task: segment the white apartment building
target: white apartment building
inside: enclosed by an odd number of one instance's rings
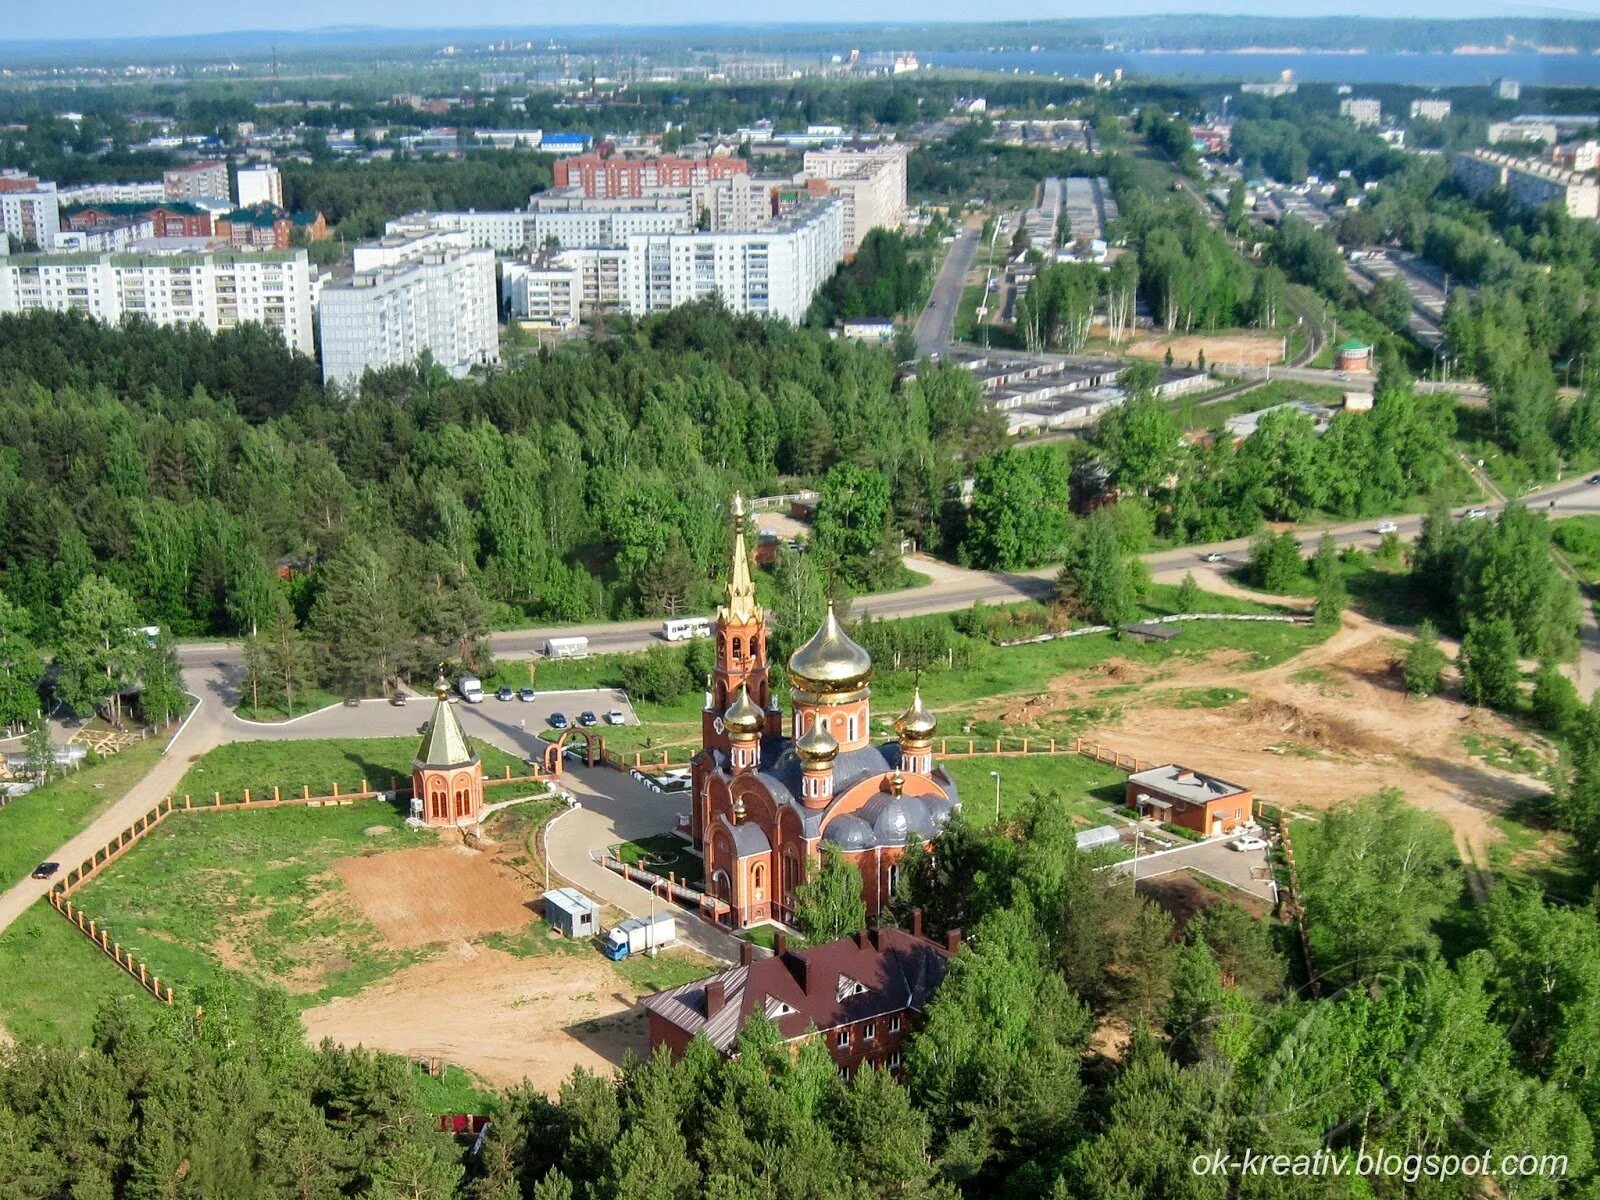
[[[582,265],[563,254],[508,262],[502,265],[502,285],[511,318],[527,324],[562,330],[572,329],[579,321],[583,287]]]
[[[463,232],[435,232],[412,237],[392,236],[356,247],[351,277],[322,287],[319,314],[324,382],[357,384],[366,370],[413,364],[424,350],[451,374],[461,378],[474,366],[499,361],[495,261],[492,251],[474,246]]]
[[[1559,131],[1555,125],[1550,123],[1516,121],[1490,122],[1487,127],[1487,138],[1490,144],[1542,142],[1548,145],[1556,143],[1559,138]]]
[[[1382,119],[1381,103],[1378,99],[1362,98],[1346,98],[1340,102],[1340,115],[1349,119],[1358,127],[1374,127],[1380,124]]]
[[[0,190],[0,233],[8,237],[13,247],[25,246],[43,251],[54,250],[60,230],[59,197],[53,182],[37,182],[27,190]]]
[[[167,199],[165,185],[162,181],[86,184],[58,190],[59,202],[64,205],[92,205],[134,203],[159,203]]]
[[[1600,181],[1539,160],[1517,158],[1511,155],[1480,150],[1456,155],[1453,173],[1464,189],[1474,197],[1496,188],[1505,188],[1516,205],[1533,210],[1551,204],[1562,205],[1571,216],[1581,219],[1600,219]]]
[[[692,228],[688,193],[681,190],[674,194],[643,198],[595,199],[564,197],[535,197],[527,211],[519,210],[414,213],[385,223],[388,236],[415,236],[431,232],[460,232],[467,236],[471,245],[491,249],[500,254],[518,254],[551,246],[568,249],[622,244],[630,234],[684,231]]]
[[[580,281],[580,309],[585,312],[598,308],[614,308],[624,305],[627,290],[625,282],[629,254],[626,246],[609,247],[588,247],[562,251],[560,260],[576,265]]]
[[[385,231],[388,237],[415,237],[434,232],[455,232],[465,234],[470,246],[490,249],[501,254],[518,254],[530,248],[530,215],[522,210],[479,211],[469,210],[464,212],[417,212],[386,222]]]
[[[0,257],[0,312],[80,311],[112,325],[130,317],[142,317],[160,325],[196,324],[214,332],[254,321],[277,330],[289,347],[307,355],[313,353],[313,306],[308,258],[305,250],[248,252],[209,249],[203,239],[156,239],[135,242],[126,253],[32,254]]]
[[[630,235],[624,274],[626,308],[637,316],[716,296],[732,312],[801,321],[815,294],[845,256],[843,204],[837,197],[829,197],[802,204],[786,215],[746,232],[698,232]]]
[[[841,198],[844,205],[843,221],[846,254],[854,254],[871,228],[899,229],[903,225],[906,206],[906,162],[909,152],[905,146],[889,144],[862,150],[839,149],[807,151],[804,157],[802,174],[796,180],[826,179],[830,191]]]
[[[694,227],[686,195],[681,194],[654,198],[648,205],[630,209],[607,209],[575,208],[563,210],[538,209],[530,214],[529,247],[555,246],[563,249],[622,244],[636,234],[658,234],[687,232]]]
[[[689,188],[688,206],[695,228],[705,228],[715,231],[733,231],[751,229],[772,218],[774,214],[773,192],[775,182],[741,175],[703,182]]]
[[[125,252],[131,250],[136,243],[156,237],[154,218],[146,216],[124,218],[103,223],[86,230],[64,230],[56,235],[55,250],[62,252]]]
[[[163,175],[165,199],[197,201],[203,198],[226,200],[231,194],[227,162],[219,160],[212,160],[166,170]]]
[[[237,199],[239,208],[247,208],[262,204],[269,204],[280,208],[284,208],[282,181],[278,168],[269,164],[251,167],[241,167],[237,173]]]
[[[1453,104],[1447,99],[1427,98],[1411,100],[1409,109],[1411,119],[1416,120],[1442,121],[1450,116]]]

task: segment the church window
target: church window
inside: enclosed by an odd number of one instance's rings
[[[849,740],[854,740],[857,735],[857,723],[855,715],[850,715],[847,720],[847,736]]]
[[[733,657],[736,661],[740,659],[742,651],[742,638],[735,637],[733,640]]]
[[[900,868],[898,864],[890,864],[887,871],[888,881],[888,889],[892,892],[896,890],[898,886],[900,875]]]

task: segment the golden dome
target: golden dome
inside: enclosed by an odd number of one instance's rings
[[[723,715],[724,726],[730,736],[736,739],[746,740],[758,737],[764,724],[765,715],[750,697],[746,686],[742,685],[732,704]]]
[[[848,636],[838,621],[831,600],[825,619],[816,633],[790,656],[788,667],[792,683],[798,689],[814,693],[835,693],[852,691],[864,685],[871,676],[872,661],[868,652]]]
[[[922,745],[930,742],[937,728],[937,720],[934,714],[924,706],[919,687],[914,690],[914,695],[910,708],[896,719],[894,727],[902,744]]]
[[[801,760],[803,768],[816,769],[830,766],[840,751],[840,744],[819,721],[814,724],[795,741],[795,749]]]

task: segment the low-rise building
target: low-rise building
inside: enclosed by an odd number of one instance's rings
[[[803,949],[791,949],[780,930],[775,955],[758,958],[749,942],[742,945],[740,965],[712,976],[644,998],[652,1047],[665,1046],[679,1058],[698,1035],[723,1054],[734,1054],[743,1027],[758,1014],[773,1022],[786,1043],[819,1037],[846,1080],[864,1065],[899,1075],[906,1041],[914,1031],[960,945],[960,931],[952,931],[944,944],[922,937],[921,912],[913,912],[911,930],[881,928]]]
[[[208,210],[190,202],[158,202],[107,202],[66,209],[62,215],[62,227],[71,230],[87,230],[118,220],[148,218],[154,226],[154,238],[208,238],[214,235],[213,218]]]
[[[499,358],[495,263],[491,250],[473,247],[461,233],[430,233],[415,237],[390,237],[355,247],[351,276],[323,286],[318,310],[324,382],[357,384],[366,371],[414,363],[424,351],[453,376],[464,377],[473,366],[496,362]]]
[[[1253,792],[1239,785],[1175,764],[1167,764],[1130,775],[1126,784],[1126,804],[1145,816],[1211,837],[1228,833],[1249,822],[1253,816]]]
[[[1559,140],[1560,132],[1556,125],[1546,122],[1519,121],[1492,122],[1487,125],[1487,140],[1491,146],[1506,143],[1541,143],[1551,146]]]
[[[132,243],[125,252],[24,254],[0,257],[0,312],[78,311],[112,325],[127,317],[142,317],[160,325],[194,324],[215,332],[254,322],[276,330],[290,348],[305,354],[313,353],[313,299],[308,258],[304,250],[252,252],[213,249],[204,239],[157,238]]]
[[[1553,204],[1561,206],[1573,217],[1583,219],[1600,219],[1600,181],[1536,159],[1518,158],[1508,154],[1481,150],[1457,155],[1454,161],[1454,175],[1469,195],[1478,196],[1497,188],[1504,188],[1518,207],[1531,210]]]
[[[214,222],[216,237],[227,239],[232,246],[243,248],[272,248],[285,249],[294,245],[297,235],[306,241],[318,241],[329,237],[329,231],[322,213],[290,213],[272,204],[259,204],[254,207],[235,209]]]
[[[1359,127],[1376,127],[1382,122],[1381,102],[1376,99],[1351,97],[1340,101],[1340,114]]]
[[[1442,121],[1450,116],[1452,109],[1452,103],[1449,99],[1433,98],[1413,99],[1410,104],[1410,116],[1412,120]]]

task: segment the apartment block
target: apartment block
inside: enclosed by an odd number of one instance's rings
[[[777,204],[772,181],[756,179],[746,175],[735,175],[696,185],[689,189],[688,206],[695,228],[717,231],[735,231],[753,228],[777,215]]]
[[[225,199],[231,195],[227,163],[220,160],[209,160],[186,166],[166,170],[163,175],[163,181],[166,199],[194,201],[202,198]]]
[[[1550,152],[1550,161],[1555,165],[1577,172],[1587,172],[1600,168],[1600,142],[1592,139],[1584,141],[1568,143],[1551,147]]]
[[[262,165],[253,167],[241,167],[237,173],[237,201],[239,208],[246,209],[261,205],[270,205],[280,208],[284,206],[281,174],[276,166]]]
[[[142,317],[160,325],[197,324],[213,332],[255,322],[276,330],[290,348],[309,355],[313,352],[313,302],[308,259],[304,250],[246,253],[209,249],[203,240],[154,238],[133,242],[125,252],[28,254],[0,257],[0,312],[79,311],[112,325],[131,317]]]
[[[621,244],[630,234],[686,231],[693,227],[688,190],[680,190],[675,194],[596,200],[581,196],[534,196],[528,210],[414,213],[385,223],[387,235],[415,235],[431,232],[461,232],[473,246],[490,248],[500,254],[518,254],[552,246],[568,249]]]
[[[454,376],[464,377],[473,366],[499,361],[495,261],[492,251],[472,245],[464,233],[436,232],[410,237],[390,237],[355,247],[352,276],[322,287],[319,316],[324,381],[354,385],[367,370],[414,363],[424,351]]]
[[[554,164],[554,185],[557,190],[577,188],[587,197],[640,196],[655,188],[685,188],[709,181],[748,173],[749,167],[745,160],[730,156],[716,156],[690,159],[669,156],[650,158],[602,157],[598,154],[585,154],[559,160]]]
[[[1487,138],[1490,145],[1505,143],[1528,143],[1537,142],[1551,145],[1557,142],[1560,135],[1555,124],[1540,122],[1508,121],[1504,122],[1491,122],[1487,127]]]
[[[1381,102],[1375,99],[1363,98],[1346,98],[1340,102],[1340,115],[1346,118],[1359,127],[1374,127],[1380,124],[1382,119]]]
[[[865,150],[839,149],[806,151],[801,175],[796,180],[827,180],[828,190],[842,199],[845,246],[846,253],[853,255],[871,228],[899,229],[903,225],[906,206],[906,164],[909,150],[901,145],[879,145]]]
[[[750,231],[637,234],[628,237],[624,275],[626,308],[637,315],[662,311],[690,302],[716,297],[732,312],[801,321],[817,290],[832,274],[844,256],[844,204],[835,196],[800,203],[790,212]]]
[[[1488,151],[1476,151],[1455,156],[1454,175],[1469,195],[1477,196],[1496,188],[1504,188],[1518,207],[1536,209],[1552,204],[1561,205],[1573,218],[1600,219],[1600,181],[1545,162]]]
[[[1442,121],[1450,116],[1452,109],[1451,101],[1447,99],[1428,98],[1412,100],[1409,109],[1411,119],[1416,120]]]
[[[564,255],[543,254],[534,258],[503,263],[502,284],[509,313],[512,319],[531,325],[563,330],[573,328],[579,321],[583,289],[583,272],[580,264]]]
[[[87,184],[57,190],[61,205],[134,204],[157,204],[166,199],[166,189],[163,181]]]
[[[0,181],[0,234],[9,238],[13,247],[52,251],[61,228],[59,196],[53,183],[13,176]]]

